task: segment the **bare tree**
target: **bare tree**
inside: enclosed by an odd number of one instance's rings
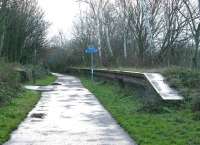
[[[94,19],[95,24],[95,35],[97,39],[97,44],[99,52],[99,56],[101,64],[102,64],[102,55],[103,39],[103,35],[104,33],[106,37],[106,41],[107,47],[110,53],[111,57],[113,56],[113,52],[110,40],[110,25],[112,21],[112,19],[110,15],[110,9],[109,9],[111,5],[110,6],[109,0],[79,0],[79,2],[83,2],[87,4],[88,5],[90,9],[89,11],[92,15],[91,18]]]
[[[196,7],[196,3],[192,4],[191,1],[187,0],[183,0],[184,4],[185,4],[185,8],[187,13],[185,13],[181,11],[180,12],[184,17],[187,21],[190,28],[191,34],[193,38],[193,40],[195,44],[195,49],[194,54],[192,60],[192,66],[193,68],[197,68],[198,66],[198,55],[200,40],[200,21],[199,23],[200,14],[199,7]]]
[[[184,29],[187,24],[179,12],[183,7],[183,2],[180,0],[170,0],[172,1],[167,1],[163,2],[163,8],[164,12],[163,15],[164,19],[162,21],[162,29],[161,27],[162,32],[163,33],[161,33],[163,37],[157,41],[161,40],[160,43],[160,51],[159,58],[161,61],[165,60],[165,57],[170,53],[171,53],[170,55],[174,56],[173,49],[178,40],[179,42],[184,41],[187,39],[183,34]],[[168,61],[170,61],[171,58],[170,57]]]
[[[120,12],[122,16],[121,15],[122,19],[123,35],[123,42],[124,54],[124,58],[127,59],[127,43],[128,35],[129,27],[128,29],[129,19],[129,9],[130,1],[128,0],[120,0],[120,7],[122,12]]]
[[[75,24],[76,31],[74,40],[83,44],[80,49],[91,43],[98,47],[99,51],[99,58],[102,65],[102,59],[111,63],[133,65],[146,65],[163,64],[167,65],[176,64],[183,53],[188,57],[183,59],[186,61],[191,61],[191,51],[193,51],[193,66],[197,67],[197,62],[199,51],[199,39],[200,23],[199,19],[200,9],[197,3],[199,0],[195,2],[191,0],[169,0],[165,1],[161,0],[118,0],[114,1],[104,0],[77,0],[82,4],[86,4],[89,8],[80,14],[82,20],[78,23]],[[191,48],[193,43],[195,44],[195,48]]]

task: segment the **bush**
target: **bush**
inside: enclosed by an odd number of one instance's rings
[[[20,89],[20,78],[19,74],[15,69],[17,66],[17,64],[10,64],[6,63],[2,60],[0,60],[0,66],[1,64],[0,71],[0,104],[3,104],[11,99],[12,97],[16,97]]]
[[[193,118],[195,120],[199,121],[200,119],[200,111],[198,111],[194,113]]]
[[[11,87],[7,84],[6,83],[4,84],[1,83],[0,86],[1,87],[0,90],[0,105],[1,105],[9,101],[14,97],[16,97],[16,94],[18,94],[18,90]]]
[[[200,120],[200,82],[200,71],[190,69],[180,68],[171,68],[164,72],[164,74],[167,78],[170,84],[173,84],[173,88],[174,87],[179,90],[184,97],[185,99],[185,103],[188,103],[189,108],[191,108],[191,109],[194,114],[194,119],[199,120]]]
[[[49,72],[44,66],[40,65],[35,65],[37,66],[34,66],[32,70],[35,72],[35,78],[39,79],[47,75]]]
[[[150,88],[146,88],[145,91],[145,93],[143,97],[141,97],[141,99],[142,105],[138,111],[150,112],[154,113],[158,113],[162,112],[162,101],[158,95]]]
[[[189,69],[181,68],[173,68],[166,70],[164,73],[164,74],[168,79],[169,82],[171,82],[171,84],[175,84],[175,87],[186,87],[192,89],[200,89],[200,72],[198,71],[193,70]]]
[[[13,88],[18,87],[20,79],[19,73],[14,69],[18,66],[15,64],[11,64],[5,63],[5,62],[1,60],[0,63],[1,67],[0,68],[0,82],[2,83],[6,83],[11,87]]]
[[[200,96],[197,96],[193,98],[192,103],[192,108],[193,112],[200,112]]]
[[[23,82],[32,81],[36,81],[34,80],[39,79],[47,75],[48,73],[49,75],[49,70],[42,65],[28,65],[24,66],[22,70],[18,71],[20,72],[21,80]]]

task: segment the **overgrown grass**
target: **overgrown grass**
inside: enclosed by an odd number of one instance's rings
[[[57,78],[56,76],[49,74],[51,75],[47,75],[46,77],[39,79],[37,79],[34,85],[42,85],[43,86],[48,85],[54,82]]]
[[[191,69],[176,68],[173,68],[169,69],[162,73],[167,77],[167,79],[171,86],[177,89],[186,97],[191,97],[190,95],[194,96],[197,95],[199,96],[200,94],[200,71],[191,70]],[[195,92],[199,94],[194,94]]]
[[[130,135],[139,145],[200,145],[200,121],[193,120],[193,115],[192,110],[186,107],[180,108],[177,107],[173,108],[165,108],[169,111],[161,113],[151,113],[138,111],[141,107],[141,102],[134,90],[133,91],[122,89],[117,85],[109,83],[92,83],[88,78],[80,77],[85,87],[87,87],[91,92],[95,94],[100,101],[119,123]]]
[[[168,81],[172,87],[177,89],[184,97],[185,98],[184,107],[188,107],[189,108],[195,113],[194,117],[199,120],[200,120],[200,71],[188,69],[178,68],[172,68],[170,69],[169,69],[163,73],[166,77]]]
[[[35,85],[44,86],[49,85],[55,81],[56,81],[57,77],[53,75],[49,74],[50,75],[47,75],[44,77],[40,79],[36,79],[35,83],[31,82],[28,82],[27,85]]]
[[[40,94],[36,92],[30,91],[23,91],[19,96],[11,100],[11,102],[4,106],[0,107],[0,144],[1,144],[10,138],[9,137],[9,136],[12,131],[17,128],[17,127],[20,123],[26,116],[27,114],[34,106],[38,101],[40,97]]]

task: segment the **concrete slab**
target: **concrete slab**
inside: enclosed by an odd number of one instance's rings
[[[164,100],[183,100],[183,97],[179,95],[177,91],[169,87],[169,86],[165,81],[165,79],[161,74],[157,73],[144,73],[145,76],[152,86],[161,97]]]
[[[42,98],[33,110],[29,114],[23,123],[19,126],[17,130],[12,133],[10,140],[3,145],[135,145],[134,141],[130,138],[126,132],[121,128],[111,116],[98,101],[93,94],[90,93],[87,89],[83,87],[79,79],[71,76],[67,76],[58,74],[53,74],[58,76],[58,79],[55,84],[63,84],[61,85],[56,85],[48,87],[49,91],[44,90],[42,94]],[[42,89],[38,87],[32,88],[41,91]]]

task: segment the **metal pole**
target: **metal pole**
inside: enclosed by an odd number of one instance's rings
[[[94,79],[94,57],[92,52],[91,54],[91,76],[92,82]]]

